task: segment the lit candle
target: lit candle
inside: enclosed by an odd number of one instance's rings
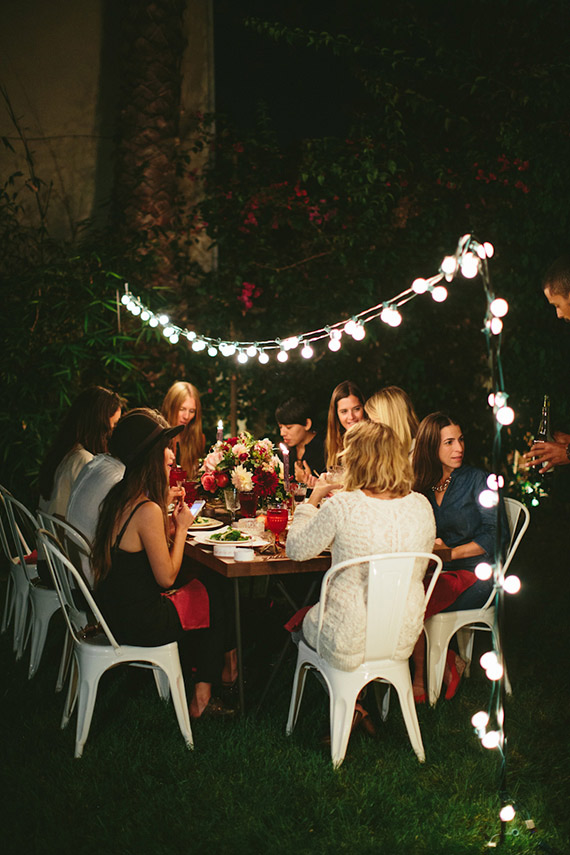
[[[284,477],[285,491],[289,492],[290,487],[289,474],[289,450],[284,443],[280,443],[280,447],[283,455],[284,471]]]
[[[223,422],[220,418],[217,424],[217,441],[223,441]]]

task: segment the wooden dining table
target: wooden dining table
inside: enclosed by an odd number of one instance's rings
[[[189,539],[185,543],[185,555],[191,559],[229,579],[233,579],[235,612],[239,703],[242,714],[245,710],[242,629],[239,580],[258,577],[275,577],[279,580],[295,575],[318,572],[322,573],[329,569],[331,562],[330,552],[305,561],[295,561],[289,558],[281,551],[276,555],[256,552],[253,559],[245,560],[215,556],[212,548]],[[307,602],[296,604],[289,599],[292,606],[298,608],[308,604]]]

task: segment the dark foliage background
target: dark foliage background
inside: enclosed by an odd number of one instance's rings
[[[497,248],[490,269],[495,291],[511,303],[503,338],[505,385],[518,418],[505,435],[506,453],[523,445],[525,434],[535,429],[543,393],[551,394],[555,427],[570,429],[570,329],[556,320],[539,287],[543,270],[568,247],[570,178],[568,100],[570,78],[568,13],[565,2],[398,3],[397,8],[385,1],[290,3],[216,0],[215,6],[217,115],[196,117],[197,138],[193,151],[175,151],[178,192],[166,226],[123,227],[96,234],[84,223],[73,246],[50,239],[44,215],[37,231],[23,226],[17,207],[22,193],[32,193],[46,209],[50,186],[31,174],[8,177],[0,202],[1,274],[2,278],[3,406],[0,442],[3,481],[21,493],[21,482],[33,483],[41,457],[67,403],[85,383],[98,382],[119,389],[132,404],[158,405],[172,380],[186,376],[203,392],[207,439],[213,439],[216,419],[228,420],[231,376],[235,377],[238,415],[254,433],[276,435],[275,404],[301,390],[313,399],[318,420],[323,421],[332,388],[346,377],[358,382],[367,395],[392,382],[408,390],[420,416],[441,407],[462,419],[473,463],[489,457],[492,416],[486,404],[489,380],[482,321],[486,305],[479,280],[454,282],[444,305],[422,296],[405,307],[403,325],[394,331],[377,321],[368,325],[366,341],[346,344],[337,355],[321,347],[309,363],[295,356],[287,365],[244,365],[171,346],[122,312],[118,331],[115,290],[124,280],[153,308],[165,307],[177,323],[220,338],[263,339],[303,332],[345,318],[404,289],[415,277],[433,274],[464,232],[473,232]],[[205,241],[215,247],[216,267],[208,272],[192,261],[190,248]],[[164,1],[164,21],[175,27],[181,9]],[[191,184],[202,192],[202,204],[191,207],[183,190]]]

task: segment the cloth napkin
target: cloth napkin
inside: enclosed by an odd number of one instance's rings
[[[193,579],[180,588],[173,591],[163,592],[162,596],[167,597],[175,605],[183,630],[189,630],[206,628],[210,627],[210,620],[209,599],[207,591],[203,584],[197,579]]]
[[[465,570],[442,572],[438,578],[426,609],[424,620],[440,612],[452,604],[459,596],[464,591],[473,585],[477,580],[474,572]],[[432,575],[429,572],[424,579],[424,588],[427,590]]]

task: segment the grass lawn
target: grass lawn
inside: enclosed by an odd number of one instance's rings
[[[101,683],[90,733],[82,760],[73,760],[75,717],[66,731],[59,730],[64,697],[54,693],[63,633],[62,624],[54,617],[40,669],[33,681],[27,681],[27,660],[14,662],[9,636],[0,637],[2,765],[1,837],[3,853],[122,853],[132,855],[200,852],[221,853],[447,853],[455,855],[488,851],[485,844],[499,832],[498,756],[482,748],[469,722],[473,712],[487,706],[490,685],[477,664],[452,701],[440,701],[436,709],[418,708],[427,761],[420,766],[407,738],[397,700],[393,697],[390,714],[375,740],[357,734],[350,743],[344,765],[334,773],[328,751],[319,744],[328,724],[327,698],[315,679],[309,678],[297,727],[291,739],[284,735],[294,662],[289,660],[261,712],[233,722],[199,721],[194,727],[195,751],[186,750],[171,705],[161,704],[149,674],[133,679],[125,668],[106,674]],[[511,853],[569,853],[569,690],[568,617],[570,608],[568,511],[538,508],[512,567],[521,577],[524,589],[507,603],[505,645],[514,694],[507,702],[508,785],[519,811],[501,848]],[[485,648],[487,635],[479,633],[475,661]],[[523,820],[533,818],[537,832],[529,833]]]

